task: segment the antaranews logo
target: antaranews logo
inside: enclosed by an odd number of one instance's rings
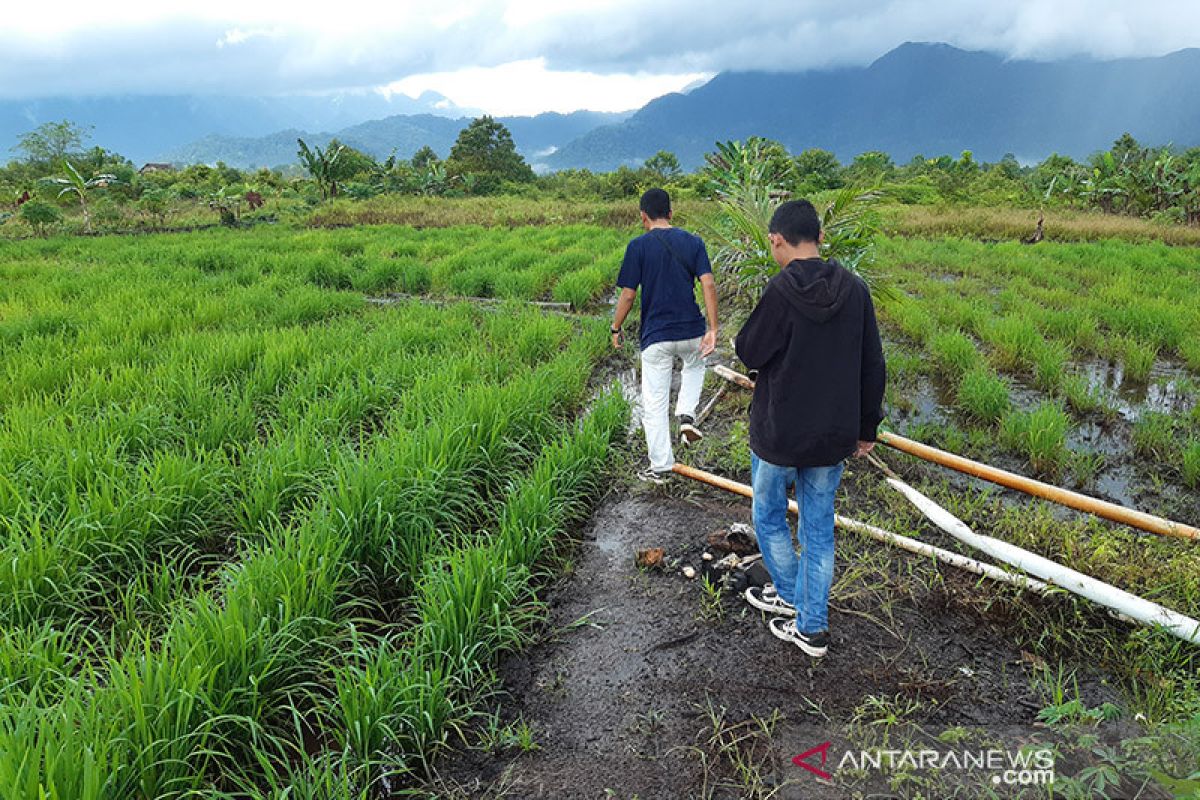
[[[834,770],[849,769],[859,771],[901,771],[924,770],[978,771],[990,774],[990,782],[996,785],[1047,786],[1054,782],[1055,753],[1049,747],[1025,748],[1020,749],[942,750],[931,749],[909,750],[845,750]],[[830,759],[831,742],[827,741],[793,757],[793,764],[806,770],[819,778],[831,781],[833,774],[823,769]],[[819,766],[813,762],[819,757]]]

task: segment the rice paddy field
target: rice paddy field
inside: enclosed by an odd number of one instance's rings
[[[525,644],[545,613],[541,590],[570,564],[570,538],[623,459],[630,411],[623,396],[594,377],[609,353],[607,304],[631,226],[544,220],[538,225],[421,227],[361,224],[343,203],[328,229],[260,225],[246,230],[0,241],[0,798],[358,798],[390,796],[421,773],[492,688],[499,657]],[[1200,523],[1200,260],[1195,248],[1146,241],[1144,225],[1133,238],[1023,245],[892,230],[878,244],[890,291],[878,301],[890,372],[884,427],[936,446],[1188,523]],[[1194,616],[1200,616],[1200,559],[1194,544],[1152,537],[917,467],[890,451],[884,458],[969,524]],[[1013,637],[1047,663],[1086,653],[1120,679],[1129,715],[1154,728],[1200,719],[1195,653],[1163,633],[1122,629],[1081,606],[1011,607]],[[743,396],[728,394],[696,463],[739,478],[748,471]],[[927,527],[908,505],[854,479],[846,513],[919,537]],[[726,338],[746,310],[722,309]],[[526,301],[569,303],[571,313],[549,312]]]
[[[590,397],[591,369],[608,343],[603,322],[543,313],[524,304],[368,304],[365,291],[591,300],[608,283],[619,236],[598,228],[486,232],[474,229],[224,233],[18,242],[0,246],[0,684],[0,794],[16,798],[142,798],[222,795],[360,797],[402,774],[461,720],[497,653],[517,645],[539,610],[533,589],[554,568],[559,533],[583,512],[610,460],[611,442],[624,434],[627,409],[619,393]]]

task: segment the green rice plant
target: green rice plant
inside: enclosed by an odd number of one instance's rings
[[[968,415],[978,421],[989,423],[997,422],[1003,418],[1011,406],[1008,386],[1004,379],[985,367],[977,367],[963,374],[957,389],[957,402]]]
[[[1180,354],[1188,367],[1192,371],[1200,373],[1200,337],[1188,338],[1180,344]]]
[[[1070,354],[1068,348],[1059,342],[1040,340],[1030,355],[1033,366],[1035,387],[1047,392],[1056,392],[1062,383],[1066,362]]]
[[[1098,389],[1093,386],[1086,376],[1078,373],[1069,373],[1064,375],[1058,386],[1060,392],[1070,408],[1080,414],[1106,413],[1110,411],[1111,407]]]
[[[1167,461],[1173,457],[1176,447],[1176,421],[1173,415],[1160,412],[1144,412],[1133,425],[1132,438],[1135,453],[1144,457],[1161,461]]]
[[[449,699],[441,681],[430,682],[425,674],[415,677],[402,643],[385,641],[372,642],[352,635],[345,663],[334,667],[335,696],[331,702],[330,715],[337,721],[332,730],[340,751],[350,754],[359,763],[368,765],[386,758],[388,750],[402,747],[409,751],[419,751],[438,730],[420,736],[414,725],[442,722],[450,715]],[[423,720],[418,711],[429,706],[429,695],[436,692],[444,700],[435,718]]]
[[[408,294],[422,294],[429,290],[431,278],[428,267],[412,258],[397,258],[374,261],[365,270],[353,276],[352,285],[354,289],[370,294],[377,294],[388,291],[396,291]]]
[[[1158,349],[1156,345],[1128,337],[1122,337],[1118,342],[1125,379],[1144,384],[1148,379],[1158,354]]]
[[[464,297],[490,297],[494,296],[499,269],[496,265],[489,263],[476,266],[456,272],[449,277],[447,287],[452,294]]]
[[[1183,446],[1182,457],[1182,473],[1184,484],[1193,489],[1200,488],[1200,438],[1193,437]]]
[[[980,354],[974,342],[959,330],[943,331],[934,334],[928,341],[928,346],[935,362],[942,374],[949,378],[955,379],[977,367],[981,362]]]
[[[889,389],[896,384],[910,385],[924,371],[926,360],[921,354],[896,347],[888,349],[886,361],[887,375]]]
[[[1027,458],[1035,471],[1047,475],[1058,475],[1067,458],[1066,441],[1066,432],[1070,424],[1069,416],[1058,404],[1042,403],[1030,411],[1012,410],[1001,419],[1001,438],[1005,445],[1017,451]]]
[[[1035,325],[1028,318],[1012,316],[998,317],[985,327],[982,333],[984,340],[992,345],[995,362],[1000,369],[1007,371],[1019,371],[1024,369],[1042,343],[1042,339]]]
[[[604,267],[592,266],[563,275],[555,284],[552,293],[554,300],[561,302],[568,302],[576,309],[584,308],[605,290],[613,285],[616,276]]]
[[[1090,484],[1104,467],[1105,460],[1103,454],[1092,451],[1072,452],[1070,458],[1070,469],[1078,485],[1084,488]]]
[[[923,344],[935,329],[935,322],[930,314],[917,299],[907,295],[900,295],[893,299],[884,299],[880,305],[882,319],[918,344]]]
[[[1099,341],[1099,329],[1096,320],[1085,309],[1077,307],[1071,308],[1055,308],[1045,315],[1043,327],[1047,334],[1063,342],[1071,348],[1081,351],[1094,351]]]
[[[497,297],[508,299],[531,300],[536,299],[541,293],[539,278],[533,271],[503,271],[495,278],[495,293]]]

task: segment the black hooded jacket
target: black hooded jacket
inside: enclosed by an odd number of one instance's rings
[[[762,297],[735,340],[736,353],[749,370],[759,370],[750,413],[750,445],[756,456],[778,466],[806,467],[835,465],[853,453],[859,440],[874,441],[883,416],[882,403],[886,380],[885,363],[873,305],[865,282],[832,260],[813,259],[795,260],[769,281]]]

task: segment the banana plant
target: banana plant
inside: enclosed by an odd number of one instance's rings
[[[81,207],[85,232],[92,233],[90,213],[88,203],[88,194],[92,189],[106,187],[120,181],[113,175],[105,173],[96,175],[86,180],[81,174],[69,161],[64,159],[63,164],[65,174],[61,177],[48,178],[44,181],[51,185],[61,187],[57,197],[73,193],[77,196]]]
[[[334,149],[322,151],[321,147],[309,148],[302,139],[298,139],[298,156],[302,164],[317,184],[323,200],[337,195],[340,176],[338,170],[338,161],[345,149],[345,145],[339,144]]]
[[[710,189],[717,199],[720,211],[715,221],[705,226],[708,237],[717,246],[715,262],[734,278],[735,293],[754,301],[779,268],[774,260],[768,236],[768,225],[777,205],[787,194],[782,188],[787,178],[768,151],[771,143],[760,139],[750,139],[744,144],[740,142],[717,143],[717,152],[707,155]],[[818,206],[825,235],[822,256],[835,259],[863,279],[875,295],[886,293],[884,274],[874,264],[874,241],[879,231],[879,220],[872,207],[882,197],[879,189],[847,187],[838,192],[824,207]]]

